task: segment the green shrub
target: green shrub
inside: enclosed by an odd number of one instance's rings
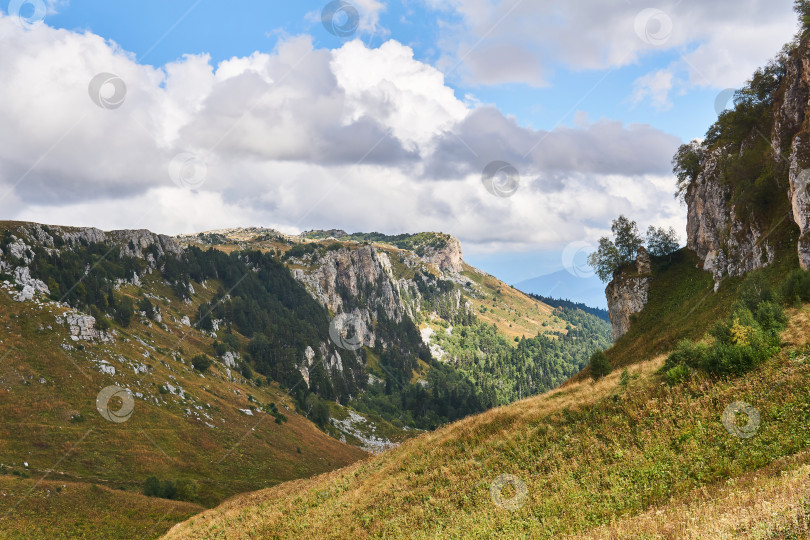
[[[108,330],[110,327],[110,323],[104,314],[99,308],[94,305],[90,305],[90,314],[95,320],[95,327],[97,330],[104,331]]]
[[[130,298],[125,296],[121,301],[115,314],[115,320],[123,327],[128,327],[134,314],[134,309],[133,304]]]
[[[138,307],[139,311],[143,311],[148,319],[154,319],[155,314],[155,310],[153,305],[148,297],[143,297],[138,303]]]
[[[196,482],[189,479],[180,479],[176,481],[168,480],[161,481],[157,476],[150,476],[145,480],[143,490],[144,495],[154,497],[177,500],[192,501],[196,500],[198,491]]]
[[[206,372],[213,364],[213,361],[206,355],[202,354],[194,357],[191,362],[194,369],[199,371],[202,373]]]
[[[620,378],[619,385],[623,387],[625,387],[629,384],[630,380],[630,375],[628,369],[625,368],[622,372]]]
[[[753,316],[763,331],[773,331],[778,332],[784,330],[787,324],[787,318],[784,311],[780,305],[770,301],[766,301],[761,303],[757,308]]]
[[[198,489],[195,481],[188,479],[178,479],[176,482],[176,499],[191,502],[197,500]]]
[[[722,343],[716,343],[709,351],[707,355],[704,369],[708,372],[713,374],[728,375],[740,375],[755,367],[769,357],[763,349],[748,345],[738,345]]]
[[[667,383],[672,386],[680,384],[687,380],[691,374],[690,370],[685,364],[680,364],[666,371],[665,376]]]
[[[596,380],[609,374],[613,370],[604,352],[600,350],[593,353],[590,358],[590,363],[589,365],[591,377]]]
[[[160,497],[162,492],[161,493],[161,489],[160,480],[155,476],[150,476],[145,480],[144,487],[144,495],[154,497]]]
[[[686,366],[699,369],[703,369],[708,348],[705,344],[696,344],[688,340],[682,340],[678,345],[674,351],[670,354],[665,363],[664,370],[668,371],[680,365]]]
[[[787,319],[780,305],[775,302],[776,296],[769,288],[755,287],[746,294],[741,296],[734,313],[725,321],[718,321],[708,332],[715,340],[711,346],[695,344],[687,340],[680,342],[675,350],[669,355],[663,369],[665,377],[670,384],[677,384],[684,376],[688,375],[688,369],[676,369],[680,367],[697,369],[716,375],[740,375],[756,367],[778,352],[781,344],[780,331],[786,327]]]

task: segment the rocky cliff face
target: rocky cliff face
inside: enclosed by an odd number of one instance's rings
[[[105,243],[114,244],[120,247],[122,255],[144,259],[151,265],[155,264],[156,259],[166,254],[180,255],[183,249],[173,238],[143,230],[125,230],[105,232],[95,228],[82,228],[51,226],[45,226],[38,224],[20,224],[15,234],[11,234],[11,242],[4,253],[0,249],[0,265],[10,265],[9,255],[30,264],[30,246],[40,245],[52,250],[65,246],[69,247],[83,243]]]
[[[48,287],[41,281],[31,278],[28,266],[33,261],[34,253],[32,247],[41,246],[50,252],[64,250],[83,243],[106,243],[118,247],[122,256],[129,256],[142,259],[147,262],[148,268],[152,269],[156,267],[158,259],[165,255],[180,255],[183,249],[173,238],[143,230],[126,230],[106,232],[93,228],[81,228],[50,226],[35,224],[21,223],[10,234],[4,250],[0,248],[0,271],[12,274],[14,282],[23,289],[14,297],[19,301],[32,300],[37,293],[49,294]],[[140,276],[132,276],[136,281]]]
[[[688,206],[687,225],[687,245],[701,260],[700,266],[714,276],[716,292],[725,276],[740,276],[773,263],[785,235],[776,232],[791,217],[798,227],[799,236],[796,248],[801,268],[810,271],[810,84],[810,41],[804,40],[785,49],[776,61],[754,75],[752,81],[738,97],[741,101],[734,112],[724,113],[710,130],[706,140],[692,142],[692,157],[698,161],[698,170],[693,172],[689,166],[680,170],[689,174],[689,183],[684,195]],[[645,279],[618,277],[606,289],[615,338],[627,331],[628,314],[639,310],[646,301]]]
[[[609,315],[612,324],[614,342],[623,336],[630,328],[630,316],[639,312],[647,305],[651,276],[651,269],[650,258],[646,251],[643,247],[638,250],[637,258],[633,265],[616,273],[613,279],[607,286],[605,291],[608,303]]]
[[[393,322],[400,323],[406,320],[415,323],[417,314],[422,310],[424,299],[414,278],[397,277],[390,257],[395,257],[400,266],[420,273],[420,278],[435,284],[438,278],[430,274],[430,267],[439,270],[441,279],[460,281],[458,274],[462,269],[461,246],[457,239],[450,237],[443,247],[426,248],[420,257],[411,251],[387,251],[372,245],[359,245],[310,253],[298,259],[290,260],[293,276],[302,283],[314,298],[334,314],[346,314],[360,343],[371,348],[378,344],[384,349],[390,345],[376,330],[380,313]],[[306,381],[315,361],[315,351],[308,351],[299,367]],[[332,358],[322,351],[322,358],[328,358],[329,370],[342,369],[341,356],[355,354],[349,349]],[[468,309],[460,303],[460,291],[453,291],[455,310]]]
[[[810,270],[810,130],[806,125],[806,119],[810,110],[810,50],[806,43],[801,45],[789,59],[786,68],[786,73],[782,86],[784,90],[783,97],[776,107],[774,128],[772,136],[772,148],[776,154],[784,156],[785,151],[789,151],[789,195],[793,219],[800,229],[800,236],[797,247],[800,264],[803,269]]]
[[[759,225],[748,209],[738,208],[732,204],[730,187],[721,182],[720,162],[727,156],[728,148],[719,148],[706,157],[701,172],[687,190],[685,199],[688,206],[687,223],[687,247],[695,252],[703,262],[703,269],[712,273],[717,287],[724,276],[739,276],[773,262],[775,253],[763,226]]]
[[[714,150],[706,156],[699,175],[688,188],[685,199],[689,207],[687,232],[689,248],[694,250],[703,261],[703,268],[713,273],[717,284],[725,276],[738,276],[772,263],[775,255],[770,223],[758,223],[748,208],[735,207],[731,202],[730,187],[723,180],[720,168],[723,160],[737,154],[741,156],[755,141],[768,135],[758,128],[753,130],[739,148],[722,147]],[[784,74],[772,96],[772,125],[769,142],[775,170],[787,170],[787,178],[777,178],[778,188],[789,199],[790,209],[788,216],[798,225],[800,234],[797,247],[799,261],[803,269],[810,270],[810,149],[810,129],[806,123],[810,110],[810,45],[805,41],[793,48],[784,58]],[[780,223],[781,216],[770,216],[774,222]],[[732,178],[733,181],[753,181],[746,178]]]
[[[460,240],[452,236],[448,236],[444,247],[439,248],[427,247],[423,256],[423,260],[436,265],[444,272],[460,273],[462,269],[462,252]]]
[[[4,250],[0,248],[0,271],[12,276],[12,283],[19,290],[11,295],[13,299],[20,302],[33,301],[49,301],[47,297],[51,292],[45,283],[32,277],[29,266],[34,260],[34,247],[43,247],[49,252],[65,250],[84,243],[106,243],[118,247],[122,255],[144,259],[149,269],[155,268],[159,257],[168,254],[179,255],[182,251],[180,247],[172,238],[142,230],[105,232],[94,228],[80,228],[48,226],[24,223],[11,230]],[[56,318],[68,326],[72,340],[115,342],[115,333],[96,329],[96,319],[89,315],[74,311],[65,315],[64,319]],[[131,280],[137,282],[140,276],[134,275]]]
[[[351,314],[355,328],[364,344],[373,347],[376,341],[373,321],[378,308],[384,312],[387,317],[398,322],[402,320],[404,313],[400,298],[398,285],[395,281],[388,255],[371,246],[362,246],[357,249],[351,250],[347,248],[330,251],[323,255],[311,254],[299,261],[303,265],[309,266],[311,270],[306,271],[300,268],[293,268],[293,276],[304,284],[307,289],[317,300],[334,314],[345,313]],[[362,299],[363,308],[349,303],[351,299]]]

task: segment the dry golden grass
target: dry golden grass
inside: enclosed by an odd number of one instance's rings
[[[373,507],[414,504],[399,530],[413,530],[412,537],[432,537],[422,527],[433,518],[427,508],[457,497],[456,487],[483,487],[483,506],[492,521],[508,527],[509,516],[489,502],[488,485],[493,475],[485,469],[496,469],[500,458],[493,456],[493,463],[485,464],[472,446],[467,452],[453,452],[454,460],[432,460],[429,455],[441,449],[453,449],[459,441],[474,442],[479,446],[497,446],[503,450],[516,443],[521,429],[537,423],[542,418],[593,405],[616,391],[620,373],[616,372],[597,382],[584,381],[474,416],[406,442],[400,447],[387,453],[333,472],[308,479],[284,483],[263,491],[235,496],[216,509],[203,513],[172,529],[166,538],[248,538],[264,535],[293,538],[311,527],[317,536],[335,538],[350,534],[357,537],[378,536],[364,527],[363,510]],[[628,368],[635,384],[650,384],[655,372],[662,366],[664,358],[660,357]],[[413,479],[427,474],[428,489],[423,485],[409,492]],[[423,465],[425,454],[435,465],[431,472]],[[293,519],[302,521],[289,529],[283,524]]]
[[[806,343],[810,337],[810,305],[806,305],[798,308],[792,308],[786,311],[789,318],[788,326],[782,335],[783,341],[785,345],[794,345]]]
[[[199,512],[204,508],[191,503],[155,498],[84,483],[50,480],[24,479],[0,475],[0,539],[65,538],[85,538],[89,539],[110,538],[155,538],[163,533],[174,523]],[[13,512],[6,516],[13,507]]]

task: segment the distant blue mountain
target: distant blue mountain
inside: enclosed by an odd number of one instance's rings
[[[592,307],[607,309],[607,304],[604,291],[605,285],[596,276],[584,277],[578,277],[565,270],[560,271],[526,280],[514,285],[518,289],[524,292],[554,298],[560,298],[582,303]]]

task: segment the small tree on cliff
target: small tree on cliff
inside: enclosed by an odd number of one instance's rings
[[[700,141],[694,140],[691,142],[680,146],[672,160],[673,172],[676,176],[677,180],[677,188],[675,196],[683,202],[688,188],[697,178],[702,168],[706,153],[705,149]]]
[[[630,220],[623,215],[612,222],[611,228],[614,236],[614,240],[604,237],[600,239],[598,249],[588,257],[588,263],[593,268],[600,279],[605,282],[610,281],[615,271],[634,260],[638,249],[643,246],[643,240],[639,232],[636,222]]]
[[[678,250],[680,246],[678,236],[675,230],[671,227],[667,230],[650,226],[647,231],[646,235],[647,245],[647,249],[651,256],[663,257],[671,254]]]

